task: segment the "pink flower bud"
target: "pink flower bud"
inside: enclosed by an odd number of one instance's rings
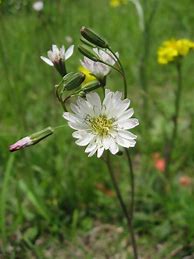
[[[19,150],[28,146],[32,145],[33,143],[30,137],[28,136],[26,137],[25,137],[19,140],[15,143],[11,145],[10,144],[9,150],[12,152]]]
[[[51,135],[55,132],[54,131],[51,127],[48,127],[31,135],[23,138],[18,141],[10,146],[9,148],[10,152],[13,152],[24,148],[29,146],[34,145],[38,143],[42,140]]]

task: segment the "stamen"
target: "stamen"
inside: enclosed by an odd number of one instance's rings
[[[113,125],[114,119],[108,119],[106,115],[99,115],[98,117],[94,117],[89,119],[89,122],[92,129],[94,133],[95,133],[103,137],[108,135],[109,131],[113,128]]]

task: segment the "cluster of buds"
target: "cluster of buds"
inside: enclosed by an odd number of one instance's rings
[[[62,76],[62,80],[56,87],[56,94],[58,99],[63,106],[64,110],[66,110],[66,106],[65,102],[70,98],[74,96],[84,96],[85,94],[104,86],[106,81],[106,76],[110,73],[111,67],[113,67],[117,61],[118,53],[112,54],[109,48],[108,42],[92,30],[85,27],[82,27],[80,31],[81,35],[80,39],[82,43],[78,47],[79,52],[85,56],[81,62],[83,74],[82,72],[73,72],[67,73],[66,69],[65,62],[73,53],[73,46],[69,47],[69,49],[65,52],[64,46],[60,49],[55,45],[52,46],[52,51],[48,51],[48,58],[42,57],[41,55],[41,59],[51,66],[54,66],[57,70]],[[86,75],[83,71],[86,71],[92,80],[86,83],[85,81]]]

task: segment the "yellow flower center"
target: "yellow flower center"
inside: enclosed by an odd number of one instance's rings
[[[105,116],[107,115],[100,115],[97,117],[91,118],[89,119],[90,125],[93,131],[94,132],[102,137],[107,136],[109,132],[113,127],[113,125],[114,119],[109,119]]]

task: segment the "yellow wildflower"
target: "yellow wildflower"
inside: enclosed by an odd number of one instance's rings
[[[83,73],[83,75],[84,73],[86,77],[85,78],[84,83],[86,83],[90,82],[94,80],[95,80],[97,79],[93,76],[92,76],[90,71],[84,67],[82,66],[80,66],[79,69],[79,71]]]
[[[187,55],[190,49],[191,48],[192,48],[193,41],[192,43],[191,41],[186,39],[181,39],[183,40],[177,40],[177,49],[180,55],[184,56]]]
[[[170,40],[163,42],[162,46],[158,49],[158,63],[161,64],[167,64],[167,63],[175,61],[176,58],[186,56],[189,52],[190,50],[194,48],[194,42],[191,41],[187,39],[179,39],[177,40],[174,39]]]
[[[119,6],[127,3],[127,0],[110,0],[110,5],[113,7],[119,7]]]

